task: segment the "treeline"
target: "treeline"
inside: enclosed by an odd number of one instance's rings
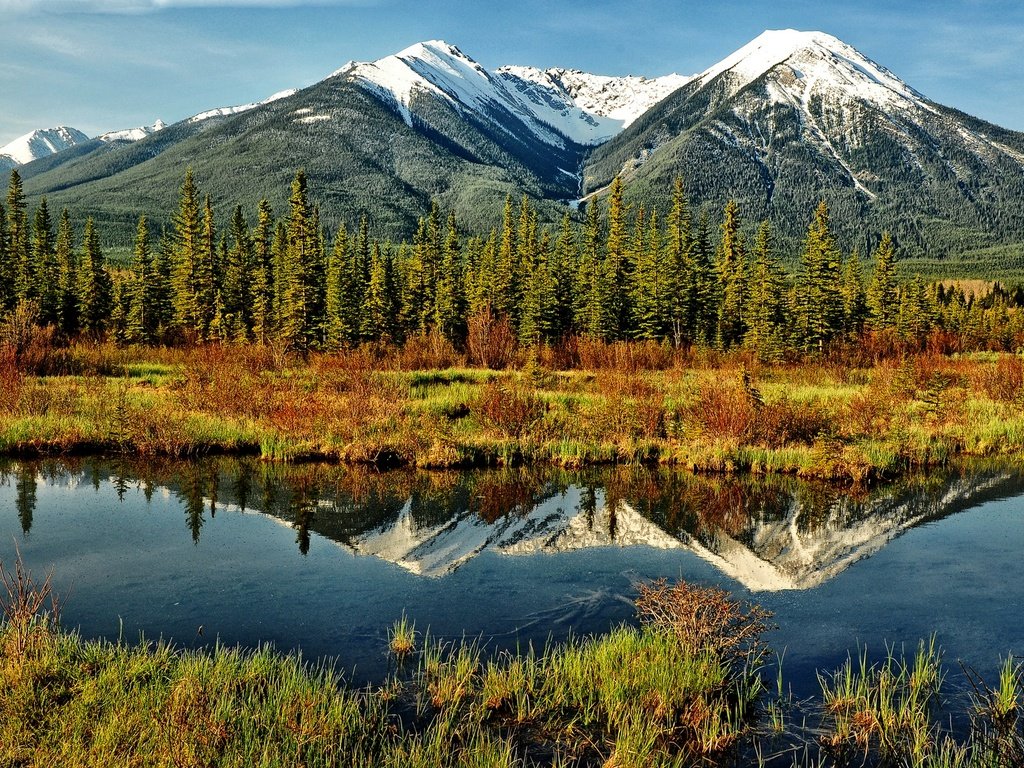
[[[190,170],[186,173],[172,227],[156,235],[144,215],[139,221],[133,256],[126,269],[106,264],[92,220],[77,238],[68,210],[62,211],[55,226],[44,198],[30,220],[18,174],[14,170],[0,218],[0,311],[19,312],[67,337],[109,338],[125,344],[278,343],[295,350],[332,350],[367,342],[400,343],[413,336],[435,332],[461,346],[474,324],[500,325],[525,345],[548,343],[576,334],[607,341],[656,340],[677,346],[746,347],[763,360],[816,351],[871,333],[914,347],[937,343],[944,349],[1014,349],[1024,341],[1024,313],[1016,311],[1021,297],[998,288],[981,300],[958,289],[897,279],[895,242],[883,233],[866,270],[859,253],[843,254],[835,239],[824,202],[813,211],[796,270],[790,274],[782,266],[768,222],[762,223],[748,243],[737,204],[727,203],[720,223],[692,214],[680,180],[676,180],[668,213],[625,206],[621,180],[614,181],[605,208],[589,204],[581,224],[566,215],[559,228],[540,227],[529,199],[507,200],[502,222],[486,235],[463,233],[455,217],[432,206],[410,244],[373,240],[365,215],[352,232],[344,224],[329,236],[301,171],[293,179],[287,211],[278,217],[264,200],[251,221],[238,206],[223,231],[216,222],[210,197],[202,198]]]

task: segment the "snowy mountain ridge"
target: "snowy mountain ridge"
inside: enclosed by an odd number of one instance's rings
[[[142,126],[134,128],[111,131],[100,135],[96,138],[104,143],[119,142],[131,142],[138,141],[165,128],[167,124],[159,119],[149,126]]]
[[[34,130],[15,139],[8,144],[0,148],[0,171],[7,170],[66,149],[88,140],[88,136],[77,129],[67,126],[59,126],[54,128]]]
[[[658,78],[597,76],[574,70],[506,66],[490,72],[455,46],[439,39],[415,44],[396,54],[371,62],[351,62],[331,75],[352,80],[396,106],[409,126],[413,124],[413,102],[418,94],[438,96],[460,110],[478,115],[510,114],[526,125],[535,136],[546,143],[559,146],[567,139],[577,144],[589,146],[600,144],[620,132],[651,106],[688,81],[686,77],[674,75]]]

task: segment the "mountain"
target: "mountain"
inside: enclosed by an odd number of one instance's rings
[[[735,197],[748,220],[772,219],[791,244],[798,241],[816,202],[829,200],[835,223],[846,245],[868,246],[863,234],[891,229],[906,252],[960,252],[988,245],[1020,242],[1024,216],[1024,137],[933,102],[844,42],[822,32],[769,31],[693,79],[591,155],[586,166],[584,188],[589,194],[604,188],[616,174],[623,174],[635,199],[665,208],[672,178],[682,175],[691,198],[717,208]]]
[[[192,166],[203,191],[211,194],[221,216],[236,203],[251,209],[262,196],[282,212],[294,170],[304,168],[325,222],[330,228],[368,212],[378,235],[407,238],[433,199],[459,214],[464,230],[487,231],[499,220],[505,196],[526,194],[538,202],[542,219],[556,222],[574,199],[598,200],[616,174],[626,179],[627,200],[666,210],[673,179],[681,175],[692,202],[716,218],[727,200],[735,197],[750,228],[764,217],[774,222],[783,255],[795,255],[817,201],[827,199],[841,246],[867,252],[883,229],[893,231],[904,255],[986,253],[985,259],[1010,259],[1003,267],[1024,269],[1024,136],[935,103],[850,46],[824,32],[769,31],[699,75],[652,78],[599,76],[572,70],[507,66],[490,71],[448,42],[429,40],[373,62],[351,62],[313,86],[253,104],[209,110],[145,136],[119,132],[117,141],[85,143],[22,167],[26,193],[97,218],[107,238],[127,247],[137,215],[145,211],[159,224],[168,222],[186,166]]]
[[[88,136],[74,128],[63,126],[31,131],[0,148],[0,172],[8,171],[13,168],[59,152],[89,140]]]
[[[163,121],[158,119],[153,125],[107,132],[97,137],[97,139],[105,143],[120,142],[132,142],[140,140],[167,127]]]
[[[296,169],[304,168],[327,223],[369,212],[379,233],[405,238],[433,199],[457,211],[468,228],[489,228],[500,214],[506,196],[526,194],[542,202],[542,214],[552,221],[562,216],[560,201],[579,196],[581,163],[593,146],[612,136],[684,79],[674,75],[659,79],[601,77],[573,71],[506,68],[490,73],[454,46],[432,40],[370,63],[350,63],[311,87],[239,109],[208,110],[129,144],[97,146],[90,151],[22,169],[27,193],[96,217],[104,232],[117,231],[117,245],[127,245],[132,237],[129,225],[141,210],[165,219],[174,208],[185,167],[192,165],[202,186],[224,209],[238,202],[251,208],[263,196],[280,212],[286,204],[288,185]]]
[[[873,556],[911,528],[963,512],[985,502],[1016,496],[1022,490],[1019,473],[993,467],[915,486],[883,490],[861,500],[843,492],[822,499],[807,491],[783,494],[779,500],[733,497],[728,516],[733,526],[715,524],[705,510],[697,510],[695,521],[683,528],[669,526],[640,498],[611,498],[607,490],[592,491],[578,485],[544,490],[528,503],[492,519],[476,511],[454,491],[445,511],[418,508],[415,495],[366,525],[356,523],[379,499],[352,505],[330,496],[305,500],[317,510],[310,529],[355,554],[385,560],[421,577],[439,578],[447,576],[485,552],[511,557],[562,553],[602,547],[645,547],[694,554],[751,592],[773,592],[812,589],[823,585],[860,561]],[[298,522],[288,510],[240,505],[228,489],[219,489],[217,499],[202,497],[200,508],[257,513],[298,528]]]

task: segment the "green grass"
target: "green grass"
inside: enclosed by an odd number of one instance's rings
[[[911,467],[945,464],[957,455],[1024,455],[1021,359],[1010,355],[909,358],[862,370],[808,363],[749,370],[751,392],[742,384],[743,365],[727,357],[666,370],[549,371],[532,364],[521,371],[494,371],[466,368],[405,371],[356,351],[302,361],[256,347],[185,350],[119,349],[103,345],[60,351],[60,361],[78,372],[74,375],[31,376],[13,372],[0,397],[0,452],[10,455],[125,451],[148,455],[193,455],[213,452],[255,454],[277,462],[306,459],[437,468],[532,463],[578,466],[602,463],[665,463],[707,472],[787,473],[845,481],[891,477]]]

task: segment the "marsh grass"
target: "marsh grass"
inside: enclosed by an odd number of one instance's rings
[[[82,343],[60,348],[28,331],[16,334],[18,345],[0,342],[0,452],[19,455],[103,452],[187,456],[209,453],[252,453],[274,461],[320,460],[432,467],[549,463],[570,467],[607,462],[676,464],[707,472],[791,473],[852,483],[891,477],[911,467],[941,465],[958,455],[1024,455],[1024,416],[1021,411],[1024,362],[1014,355],[940,356],[925,353],[870,365],[814,362],[762,365],[743,355],[704,351],[680,352],[652,343],[608,345],[582,340],[487,361],[493,368],[471,368],[438,338],[423,337],[401,349],[371,345],[330,355],[290,356],[276,347],[210,345],[191,349],[131,348]]]
[[[403,616],[389,634],[389,642],[418,661],[377,688],[351,689],[332,667],[261,647],[250,651],[216,645],[206,652],[185,651],[141,638],[137,644],[88,641],[60,629],[49,577],[37,582],[18,559],[13,571],[3,570],[0,630],[0,764],[107,766],[310,766],[420,766],[434,768],[673,766],[679,768],[748,765],[949,768],[1008,768],[1021,765],[1021,665],[1010,657],[1002,666],[997,683],[989,689],[976,675],[971,734],[959,741],[942,727],[942,657],[933,638],[908,659],[891,647],[882,662],[870,664],[865,650],[833,673],[821,674],[820,724],[807,727],[796,703],[785,694],[780,660],[773,698],[762,677],[764,610],[732,602],[717,590],[659,582],[644,588],[639,602],[640,626],[620,626],[601,636],[576,638],[544,649],[488,654],[477,641],[443,641],[425,636],[418,651],[414,624]]]

